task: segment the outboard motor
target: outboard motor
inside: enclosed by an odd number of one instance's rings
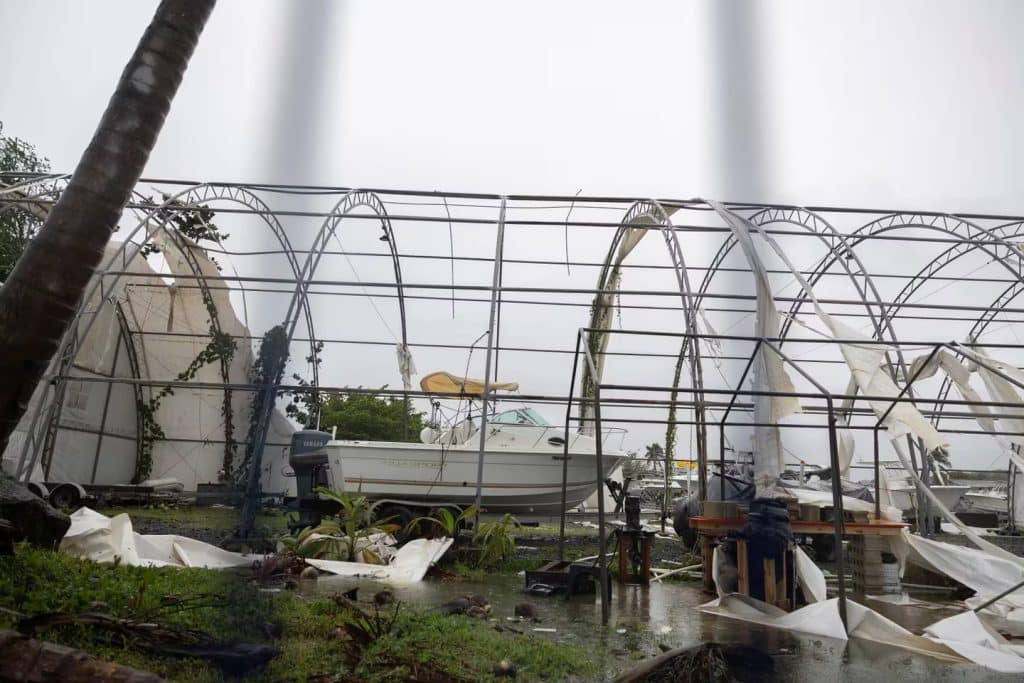
[[[328,460],[326,446],[331,436],[325,432],[314,430],[299,430],[292,435],[289,456],[289,463],[295,473],[297,495],[296,506],[298,513],[298,520],[289,521],[289,528],[294,531],[306,528],[319,526],[321,522],[322,505],[316,494],[316,488],[329,485],[327,476]]]

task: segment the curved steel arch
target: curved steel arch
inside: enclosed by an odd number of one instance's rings
[[[306,259],[297,275],[297,283],[285,317],[287,337],[290,344],[298,319],[298,311],[300,307],[308,307],[306,302],[309,286],[329,241],[334,236],[340,222],[357,208],[364,207],[372,210],[379,221],[389,247],[396,282],[400,316],[402,344],[407,346],[407,330],[404,293],[400,263],[395,238],[390,219],[382,202],[375,193],[361,190],[350,190],[334,206],[320,228],[307,255]]]
[[[84,294],[54,357],[58,359],[58,374],[60,378],[55,384],[47,384],[33,412],[22,447],[15,476],[27,480],[47,442],[47,435],[53,427],[54,417],[62,400],[67,368],[73,362],[78,345],[88,336],[99,311],[107,301],[103,291],[113,289],[120,282],[124,268],[138,257],[147,239],[143,238],[138,243],[131,241],[142,229],[148,234],[154,218],[158,220],[152,230],[164,230],[185,258],[205,296],[210,297],[209,287],[191,251],[180,242],[175,232],[166,228],[174,208],[198,208],[202,203],[217,200],[228,200],[243,204],[258,211],[283,248],[295,275],[299,277],[294,251],[280,223],[261,199],[244,188],[228,184],[207,183],[193,186],[165,198],[164,202],[146,210],[136,209],[135,213],[142,216],[136,225],[124,238],[121,245],[96,272],[97,276]],[[314,332],[311,313],[304,300],[301,305],[309,325],[311,347],[315,349]],[[100,297],[96,308],[87,319],[83,330],[79,330],[83,317],[91,313],[85,309],[99,292]],[[120,270],[106,283],[107,273],[112,270],[119,260]],[[34,447],[32,456],[26,467],[29,449]],[[40,423],[44,409],[48,416]],[[137,198],[146,199],[135,192]]]
[[[295,288],[286,313],[284,324],[286,336],[286,344],[290,345],[297,325],[300,307],[308,307],[308,291],[313,277],[329,241],[334,235],[340,222],[356,208],[363,207],[370,209],[379,220],[391,253],[396,283],[401,323],[402,348],[408,350],[404,292],[400,265],[394,233],[386,209],[377,195],[372,192],[354,189],[346,192],[331,210],[316,235],[297,279]],[[252,497],[258,487],[258,477],[255,473],[261,462],[271,415],[274,407],[276,392],[273,384],[263,387],[262,413],[257,422],[257,429],[252,445],[252,459],[256,461],[256,468],[252,462],[245,463],[248,468],[246,503],[243,507],[243,528],[251,523],[255,508],[251,507]],[[404,427],[407,434],[409,397],[404,396]],[[314,367],[317,360],[314,352]]]
[[[828,254],[843,255],[842,266],[864,304],[873,325],[875,337],[881,339],[884,331],[894,343],[900,369],[906,374],[906,363],[898,344],[898,338],[879,291],[868,270],[847,241],[847,236],[838,231],[831,223],[815,212],[799,207],[768,207],[753,214],[747,219],[760,226],[782,223],[804,228],[816,236],[828,249]],[[701,304],[715,275],[730,252],[737,243],[731,233],[723,242],[705,273],[697,299],[697,306]],[[786,338],[793,322],[796,311],[792,306],[780,329],[780,337]],[[853,403],[852,399],[844,399],[838,411],[848,420]],[[851,379],[847,393],[851,395],[856,392],[856,386]],[[806,296],[805,292],[800,288],[800,298]],[[873,309],[873,305],[878,307],[878,317]],[[856,268],[850,267],[851,260]],[[809,283],[812,288],[816,281]]]
[[[678,386],[682,363],[689,356],[691,380],[694,395],[698,458],[702,467],[706,464],[706,428],[704,420],[704,407],[703,377],[696,320],[696,306],[685,260],[671,216],[657,200],[635,201],[620,222],[611,242],[598,279],[597,290],[602,291],[607,288],[611,276],[616,267],[612,266],[616,252],[628,230],[635,229],[649,230],[654,228],[649,226],[653,223],[662,235],[672,261],[681,298],[686,333],[693,336],[684,339],[680,352],[671,398],[666,436],[666,452],[669,452],[674,436],[675,405],[678,394]],[[585,397],[594,389],[590,373],[585,373],[581,390]],[[590,321],[590,328],[596,327],[596,307]],[[636,227],[633,222],[637,222],[647,227]],[[702,493],[705,484],[701,481]]]
[[[997,296],[986,310],[975,321],[967,335],[968,340],[975,341],[996,318],[1003,309],[1024,292],[1024,278],[1012,283]],[[940,423],[953,383],[948,375],[943,375],[940,387],[936,395],[936,404],[935,414],[932,420],[936,427]]]
[[[951,246],[934,258],[907,282],[894,299],[889,309],[890,318],[895,318],[909,300],[928,280],[959,259],[976,250],[978,245],[970,242],[961,242]],[[1006,240],[1024,236],[1024,222],[1019,221],[995,226],[990,230],[1001,239]]]
[[[854,247],[873,236],[896,230],[911,229],[926,229],[968,239],[968,243],[990,255],[1016,277],[1020,278],[1020,272],[1010,264],[1007,257],[1012,256],[1024,261],[1024,255],[1018,246],[1004,239],[990,229],[983,228],[968,220],[947,214],[919,214],[900,213],[886,215],[862,226],[847,236],[847,251],[843,253],[829,253],[816,264],[807,280],[812,287],[828,272],[835,263],[849,254],[855,256]],[[800,292],[790,306],[790,317],[794,316],[806,301],[806,293]]]

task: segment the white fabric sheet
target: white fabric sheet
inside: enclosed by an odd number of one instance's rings
[[[112,562],[118,559],[123,564],[131,566],[147,566],[202,567],[214,569],[236,567],[251,565],[256,557],[229,552],[215,546],[187,537],[175,535],[145,535],[134,533],[129,515],[123,513],[111,518],[84,506],[71,515],[71,525],[60,544],[60,550],[75,556],[100,562]]]
[[[942,620],[925,629],[926,637],[914,634],[873,610],[850,600],[846,600],[848,633],[840,619],[837,598],[815,603],[789,613],[766,603],[742,595],[730,594],[700,606],[700,611],[725,617],[805,634],[840,639],[857,638],[903,649],[949,662],[972,662],[1002,673],[1024,673],[1024,660],[1000,637],[982,623],[973,613],[969,612]]]
[[[822,602],[827,599],[827,584],[823,573],[798,544],[794,552],[796,578],[803,591],[805,599],[810,603]]]
[[[783,453],[778,423],[782,418],[801,411],[799,400],[791,396],[761,396],[752,396],[754,407],[753,419],[756,425],[754,429],[754,483],[759,496],[770,495],[784,467]],[[756,287],[756,310],[755,336],[765,338],[779,338],[781,317],[776,309],[768,273],[751,237],[749,221],[714,201],[707,201],[726,223],[744,255],[754,275]],[[762,344],[757,354],[753,367],[753,390],[794,393],[795,388],[779,355]]]
[[[998,556],[981,550],[941,542],[914,535],[905,530],[901,536],[902,543],[894,544],[894,549],[901,560],[909,561],[951,578],[975,591],[976,595],[968,600],[968,604],[977,605],[1024,581],[1024,563],[1014,555]],[[1019,609],[1024,608],[1024,587],[997,602],[1004,608]]]
[[[426,573],[447,551],[453,541],[450,537],[441,539],[415,539],[408,542],[395,553],[389,565],[382,565],[310,559],[306,561],[318,569],[335,575],[353,577],[369,578],[396,586],[408,585],[422,580]]]
[[[175,535],[144,535],[133,532],[130,517],[124,513],[111,518],[83,506],[71,516],[71,526],[61,542],[59,549],[74,556],[99,562],[113,562],[119,559],[120,563],[131,566],[166,567],[201,567],[215,569],[249,566],[261,557],[234,553],[191,538]],[[306,560],[309,564],[325,572],[346,576],[371,578],[395,585],[404,585],[420,581],[432,565],[440,559],[452,544],[452,538],[438,539],[417,539],[407,543],[395,552],[389,565],[381,565],[321,560]]]

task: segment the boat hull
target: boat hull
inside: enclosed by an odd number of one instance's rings
[[[353,493],[357,491],[373,500],[385,499],[427,504],[453,503],[459,505],[469,505],[475,501],[479,450],[459,446],[442,448],[435,444],[331,441],[327,448],[333,487]],[[504,448],[485,451],[481,494],[483,507],[489,512],[510,512],[520,514],[557,514],[563,509],[562,496],[563,456],[557,450],[531,451]],[[565,509],[570,509],[579,505],[598,489],[596,453],[570,452],[567,469]],[[627,456],[619,452],[603,456],[604,476],[608,477]]]
[[[969,501],[971,511],[979,511],[1001,513],[1006,514],[1008,511],[1008,498],[1005,496],[995,496],[982,493],[967,492],[964,497]]]

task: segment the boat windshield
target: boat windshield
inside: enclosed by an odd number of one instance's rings
[[[497,414],[491,421],[492,423],[503,424],[514,424],[546,427],[551,426],[540,414],[529,408],[520,408],[522,409],[510,410]]]

